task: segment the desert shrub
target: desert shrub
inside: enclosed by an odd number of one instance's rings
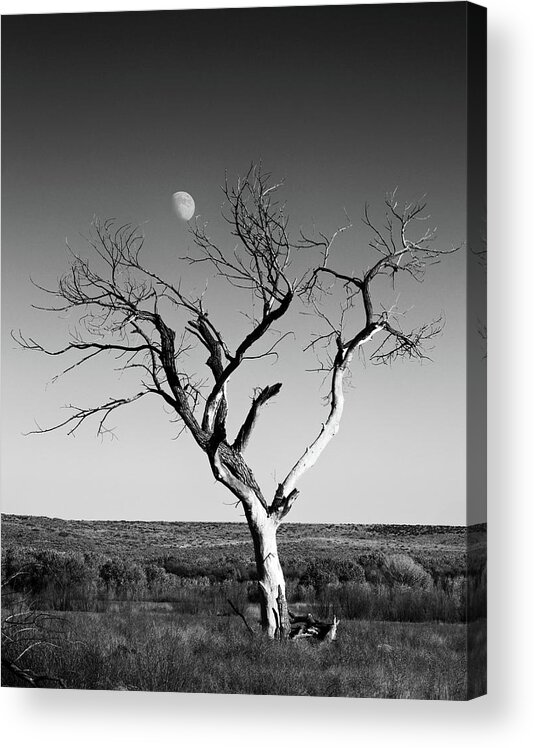
[[[197,577],[193,577],[177,578],[177,582],[179,587],[194,588],[205,588],[210,586],[214,584],[212,578],[207,576],[199,576]]]
[[[314,586],[310,585],[302,585],[296,580],[290,580],[286,582],[286,597],[290,606],[294,603],[307,603],[311,605],[316,601],[316,591]]]
[[[26,588],[28,583],[28,573],[30,564],[34,561],[33,555],[29,553],[24,549],[12,547],[2,551],[2,583],[9,579],[9,587],[14,590],[22,590]]]
[[[145,565],[144,570],[147,588],[151,595],[157,597],[168,588],[168,580],[172,577],[165,572],[165,571],[162,567],[152,562]]]
[[[106,586],[108,593],[113,592],[117,597],[124,598],[132,598],[141,596],[146,588],[146,577],[141,566],[137,563],[118,558],[113,558],[107,560],[100,568],[100,576]]]
[[[7,565],[10,573],[17,573],[11,585],[11,589],[23,591],[32,595],[37,604],[45,609],[88,609],[96,593],[98,576],[94,567],[86,563],[84,555],[80,553],[63,553],[48,549],[27,554],[21,563],[14,563],[12,557]]]
[[[339,582],[361,582],[365,581],[365,573],[363,567],[358,563],[347,560],[339,562],[338,569]]]
[[[304,572],[299,581],[300,585],[305,586],[311,586],[317,591],[323,588],[328,584],[334,582],[338,582],[338,577],[330,559],[315,559],[308,563]]]
[[[390,556],[386,556],[382,565],[382,570],[386,580],[391,585],[398,584],[413,587],[427,588],[431,586],[432,582],[432,578],[421,565],[414,561],[410,556],[403,554],[395,554]]]
[[[165,556],[157,561],[167,573],[172,574],[183,579],[192,579],[202,577],[206,577],[212,582],[222,581],[226,576],[226,570],[222,570],[220,563],[209,562],[206,558],[190,559],[181,559],[174,556]]]
[[[191,558],[178,558],[174,556],[166,556],[158,559],[157,563],[168,573],[183,578],[207,577],[213,583],[221,583],[225,581],[232,581],[243,582],[253,580],[257,578],[255,566],[248,561],[239,557],[225,556],[210,559],[205,557]]]
[[[234,556],[226,556],[221,565],[221,569],[219,573],[222,577],[221,581],[232,580],[240,582],[244,582],[257,579],[257,574],[255,565],[251,564],[240,557]]]
[[[281,553],[282,563],[286,580],[294,580],[298,581],[305,573],[309,560],[296,556],[287,556],[280,548]]]
[[[373,588],[369,583],[365,582],[348,582],[344,584],[337,590],[330,590],[330,594],[329,599],[324,599],[323,606],[333,610],[337,615],[346,619],[370,619],[373,606]]]
[[[327,585],[318,594],[312,607],[320,616],[327,617],[334,613],[343,619],[377,620],[414,622],[419,621],[432,621],[459,622],[465,620],[465,607],[461,597],[451,595],[438,586],[432,586],[427,588],[385,584],[376,585],[366,582],[351,582]],[[307,598],[306,602],[313,603],[313,599]]]
[[[335,559],[328,557],[310,560],[299,578],[299,584],[305,587],[311,586],[318,592],[323,589],[328,585],[347,582],[358,581],[364,581],[365,577],[364,570],[360,564],[347,559]]]
[[[248,588],[246,583],[228,581],[218,584],[211,583],[203,585],[188,584],[178,586],[169,594],[168,599],[181,614],[196,615],[219,615],[231,612],[228,600],[231,600],[238,609],[244,609],[248,601]]]
[[[378,551],[373,551],[373,552],[362,554],[358,556],[358,563],[364,571],[365,580],[372,584],[380,584],[384,582],[385,578],[382,569],[384,563],[385,557],[383,553]]]

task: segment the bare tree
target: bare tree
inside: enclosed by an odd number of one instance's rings
[[[284,205],[276,199],[282,183],[276,183],[258,167],[252,166],[245,177],[223,187],[226,202],[223,214],[237,245],[230,250],[211,239],[206,226],[196,223],[191,231],[197,253],[183,259],[184,263],[203,265],[232,285],[253,295],[258,313],[249,318],[250,328],[234,348],[209,315],[202,296],[187,295],[180,284],[151,270],[142,259],[143,233],[136,227],[96,221],[89,241],[94,254],[92,263],[73,253],[70,266],[55,289],[42,289],[54,299],[46,311],[78,313],[77,331],[64,347],[54,351],[19,333],[15,337],[22,347],[56,357],[73,352],[79,356],[62,374],[106,353],[115,354],[122,368],[138,371],[140,386],[135,393],[91,407],[72,407],[67,419],[38,433],[64,428],[72,435],[89,418],[96,417],[99,433],[104,433],[111,413],[148,395],[162,398],[207,457],[214,478],[228,488],[242,506],[253,541],[260,592],[262,627],[272,637],[287,637],[290,630],[284,577],[277,549],[276,531],[298,497],[297,482],[313,465],[338,430],[344,406],[343,382],[356,352],[367,345],[374,363],[387,363],[403,357],[418,359],[425,357],[425,344],[442,330],[440,319],[410,331],[402,330],[397,309],[378,308],[374,290],[380,277],[394,281],[400,273],[421,282],[428,262],[436,262],[456,248],[438,250],[433,246],[434,230],[413,231],[426,218],[424,202],[400,205],[394,193],[386,197],[386,228],[374,224],[366,208],[364,221],[371,233],[370,247],[375,254],[372,264],[358,275],[340,273],[330,262],[335,239],[351,225],[341,226],[332,236],[320,235],[291,237]],[[264,495],[244,455],[263,407],[281,391],[279,382],[255,390],[250,409],[233,441],[227,433],[228,383],[249,360],[275,355],[285,334],[279,333],[274,343],[269,336],[295,303],[302,304],[328,331],[304,342],[327,360],[318,367],[329,375],[329,411],[319,430],[269,499]],[[206,351],[209,381],[202,383],[197,372],[188,372],[186,353],[196,340]],[[169,321],[172,308],[186,315],[181,329],[173,329]],[[339,299],[339,313],[333,321],[327,312],[334,297]],[[306,264],[305,272],[296,273],[294,259],[297,254]],[[354,311],[361,313],[359,321],[354,322]]]

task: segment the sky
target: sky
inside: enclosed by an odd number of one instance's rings
[[[225,248],[234,246],[221,218],[225,172],[232,179],[255,160],[286,183],[283,192],[292,226],[332,232],[350,216],[354,225],[335,246],[332,265],[345,272],[362,271],[370,264],[369,235],[360,220],[366,201],[377,220],[383,216],[383,193],[398,186],[400,197],[410,200],[425,193],[442,248],[463,244],[466,237],[466,107],[465,4],[432,4],[28,16],[3,18],[2,403],[2,512],[71,518],[224,521],[243,519],[226,490],[215,483],[206,459],[187,433],[175,440],[178,429],[158,402],[146,400],[115,413],[116,438],[100,440],[89,422],[72,439],[64,431],[24,437],[37,423],[46,427],[64,418],[64,404],[93,405],[137,391],[134,379],[114,373],[112,360],[78,369],[51,384],[59,360],[16,348],[8,334],[19,329],[50,347],[65,345],[73,321],[33,309],[44,300],[29,280],[52,286],[67,266],[65,239],[81,254],[89,253],[84,238],[94,215],[142,225],[146,238],[145,261],[194,291],[206,286],[206,272],[179,261],[193,247],[190,233],[172,210],[172,193],[182,189],[194,196],[197,213]],[[428,363],[398,362],[390,368],[355,360],[340,432],[299,485],[301,494],[288,519],[303,522],[466,524],[466,345],[465,250],[429,269],[425,282],[382,291],[385,307],[397,300],[408,311],[407,328],[443,313],[447,322]],[[282,381],[282,391],[263,412],[246,457],[268,497],[318,431],[326,414],[321,376],[307,371],[317,365],[312,353],[302,353],[311,333],[324,331],[297,308],[286,324],[296,334],[283,341],[278,362],[255,362],[231,382],[229,426],[235,433],[245,416],[254,387]],[[250,312],[250,295],[226,288],[210,278],[205,300],[211,315],[235,347],[247,326],[242,312]]]

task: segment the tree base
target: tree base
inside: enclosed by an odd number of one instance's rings
[[[303,616],[297,616],[288,610],[289,624],[289,630],[284,638],[292,640],[306,639],[311,640],[333,642],[337,636],[337,630],[340,620],[334,615],[332,622],[319,621],[310,613]],[[241,618],[249,633],[254,636],[256,633],[246,619],[245,616],[229,598],[228,602],[234,614]],[[279,631],[277,630],[273,638],[280,639]]]

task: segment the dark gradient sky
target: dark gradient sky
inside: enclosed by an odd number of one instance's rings
[[[398,185],[401,196],[410,199],[425,193],[443,247],[464,242],[466,213],[466,113],[465,4],[447,4],[9,17],[3,19],[3,512],[94,518],[232,520],[240,517],[222,488],[215,485],[204,458],[186,434],[174,442],[175,429],[156,402],[143,402],[116,415],[118,440],[100,442],[88,426],[74,440],[61,433],[40,437],[21,437],[36,421],[48,425],[59,418],[64,403],[93,404],[136,389],[135,381],[117,378],[110,364],[72,373],[48,387],[59,362],[14,349],[8,331],[19,327],[50,345],[60,345],[72,320],[43,315],[29,306],[39,299],[28,278],[52,285],[66,264],[65,237],[84,253],[83,235],[94,214],[144,224],[149,263],[178,277],[184,270],[178,260],[191,241],[172,211],[171,193],[186,189],[220,241],[230,243],[220,218],[224,173],[241,174],[252,160],[261,159],[268,170],[287,180],[284,195],[293,224],[333,231],[349,212],[355,227],[336,247],[336,266],[347,271],[365,269],[370,261],[366,233],[359,220],[366,199],[378,217],[384,192]],[[390,369],[356,364],[340,434],[301,484],[301,497],[292,512],[292,521],[465,523],[465,255],[463,250],[429,271],[426,283],[400,286],[400,305],[411,309],[408,327],[444,311],[448,322],[428,364],[399,363]],[[290,322],[299,339],[287,341],[279,367],[253,365],[231,385],[234,429],[243,418],[253,386],[282,380],[282,392],[263,415],[248,456],[268,495],[316,432],[323,416],[319,376],[303,372],[315,362],[302,354],[310,322],[297,312]],[[212,316],[231,337],[244,328],[239,309],[249,310],[250,298],[211,284],[206,297]],[[201,289],[205,278],[185,270],[182,283]],[[383,301],[388,307],[397,295],[386,292]]]

